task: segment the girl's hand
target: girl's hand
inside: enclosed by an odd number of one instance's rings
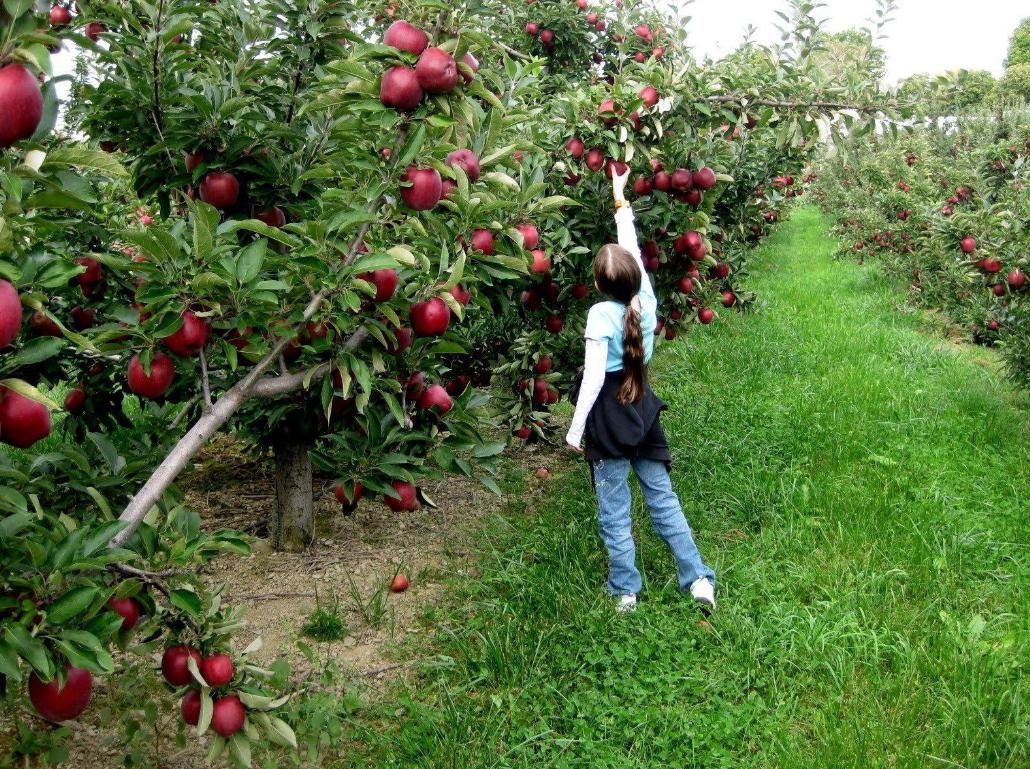
[[[624,193],[630,172],[627,165],[625,172],[621,174],[617,173],[613,167],[612,183],[614,199],[618,201],[625,201]]]
[[[572,443],[567,440],[566,443],[566,447],[571,451],[577,454],[582,455],[583,451],[580,446]]]

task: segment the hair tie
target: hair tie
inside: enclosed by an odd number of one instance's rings
[[[629,305],[631,307],[639,313],[641,312],[641,306],[640,301],[639,294],[634,294],[631,298]]]

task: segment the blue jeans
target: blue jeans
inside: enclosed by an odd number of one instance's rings
[[[632,536],[631,495],[628,479],[631,464],[635,472],[649,510],[653,528],[669,547],[676,561],[680,589],[686,592],[695,580],[706,577],[715,582],[715,574],[702,560],[677,497],[672,488],[670,476],[665,464],[647,459],[619,459],[600,459],[593,463],[593,475],[598,505],[599,531],[609,553],[609,569],[608,590],[615,596],[634,594],[640,591],[643,583],[635,562],[635,544]]]

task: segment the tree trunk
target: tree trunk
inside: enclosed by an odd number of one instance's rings
[[[312,468],[310,456],[310,442],[284,437],[274,442],[275,478],[275,504],[269,526],[274,549],[280,551],[299,552],[307,548],[314,539],[313,495],[312,486]]]

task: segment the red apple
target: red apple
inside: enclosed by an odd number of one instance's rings
[[[12,446],[25,449],[49,435],[52,428],[49,411],[46,406],[9,389],[0,388],[0,440]]]
[[[539,292],[534,289],[525,289],[520,296],[520,301],[527,310],[536,310],[540,308],[541,304],[541,298]]]
[[[83,256],[75,259],[75,263],[86,268],[85,271],[76,276],[78,283],[82,286],[94,286],[103,281],[103,266],[95,258]]]
[[[677,288],[681,293],[686,294],[693,292],[694,288],[693,281],[688,277],[685,276],[680,278],[677,284]]]
[[[694,172],[693,177],[693,185],[704,191],[711,189],[717,184],[716,174],[710,167],[703,167]]]
[[[383,40],[384,44],[419,56],[427,48],[429,41],[428,35],[424,31],[405,20],[397,20],[391,24],[385,32]]]
[[[409,482],[398,480],[394,480],[391,485],[395,492],[399,495],[400,499],[384,494],[383,497],[384,501],[389,508],[394,512],[413,511],[419,509],[419,504],[415,485]]]
[[[660,191],[669,192],[672,187],[672,182],[671,175],[664,171],[659,171],[654,175],[653,180],[654,188]]]
[[[604,165],[605,158],[603,152],[596,148],[589,150],[586,154],[585,164],[591,171],[595,172],[601,169]]]
[[[634,32],[637,36],[646,41],[650,42],[652,38],[652,34],[650,28],[646,25],[641,24],[634,28]]]
[[[550,272],[551,268],[551,260],[547,255],[545,251],[541,249],[535,249],[531,251],[532,257],[532,262],[531,269],[533,273],[540,274],[545,274]]]
[[[60,5],[54,5],[51,9],[49,15],[49,23],[51,27],[59,27],[64,26],[71,22],[72,18],[72,14],[68,8]]]
[[[439,336],[445,333],[449,324],[450,312],[445,302],[437,296],[426,301],[413,303],[410,310],[412,326],[416,336]]]
[[[528,22],[525,27],[525,32],[530,35],[534,36],[538,34],[539,28],[538,24],[535,22]]]
[[[191,656],[199,666],[202,660],[200,652],[196,648],[180,645],[167,647],[162,655],[161,667],[162,673],[166,681],[173,686],[177,687],[189,685],[195,681],[188,667],[188,660]]]
[[[260,211],[255,214],[255,218],[271,227],[280,228],[284,226],[286,222],[285,212],[280,207],[276,206],[271,208]]]
[[[469,182],[474,183],[480,178],[480,171],[479,160],[475,153],[468,149],[459,149],[449,153],[446,157],[446,163],[453,167],[459,167],[463,169],[468,178]]]
[[[337,500],[341,505],[348,506],[352,506],[357,504],[363,496],[363,485],[359,482],[354,482],[352,494],[348,494],[344,483],[337,484],[334,488],[334,494]]]
[[[180,705],[181,715],[185,723],[192,726],[196,726],[199,721],[201,706],[201,693],[199,689],[190,689],[183,698]]]
[[[732,291],[728,290],[724,290],[722,293],[722,304],[727,307],[731,306],[735,303],[736,299],[735,295]]]
[[[651,180],[645,177],[638,177],[634,182],[634,193],[638,196],[643,197],[651,194],[653,190],[653,184]]]
[[[400,111],[412,111],[418,107],[424,96],[424,92],[414,69],[406,66],[396,66],[385,71],[381,80],[379,97],[382,104]]]
[[[408,577],[402,574],[397,574],[393,579],[390,585],[391,592],[396,593],[403,593],[409,588],[410,584]]]
[[[177,331],[162,340],[165,346],[170,350],[180,356],[187,357],[195,355],[206,346],[209,333],[209,325],[205,320],[198,317],[190,310],[186,310],[182,315],[183,324]]]
[[[470,53],[466,52],[461,61],[468,67],[472,74],[466,73],[463,69],[459,68],[460,74],[466,85],[471,83],[474,78],[474,74],[479,70],[479,61]]]
[[[358,277],[372,284],[375,288],[376,292],[373,298],[375,302],[379,303],[389,301],[395,294],[398,284],[398,276],[396,270],[389,268],[383,268],[368,272],[359,274]]]
[[[535,225],[528,223],[519,223],[515,228],[523,235],[523,247],[528,250],[535,249],[539,242],[539,233]]]
[[[513,432],[514,436],[524,441],[529,439],[532,434],[532,428],[528,426],[525,425],[521,426]]]
[[[30,700],[41,717],[52,722],[60,722],[76,718],[84,711],[90,701],[92,689],[92,675],[88,670],[67,665],[65,671],[66,675],[65,684],[61,687],[56,677],[45,684],[34,671],[30,677],[28,689]]]
[[[93,328],[97,321],[97,311],[76,305],[68,314],[71,315],[72,322],[78,330],[83,331],[88,328]]]
[[[703,195],[702,191],[696,188],[693,188],[686,191],[683,197],[683,201],[696,208],[700,206],[703,201]]]
[[[453,403],[445,388],[438,384],[434,384],[426,388],[417,401],[418,407],[424,411],[428,411],[435,408],[440,415],[446,414],[453,407]]]
[[[4,347],[12,343],[19,333],[23,317],[23,312],[20,297],[14,286],[6,280],[0,280],[0,347]]]
[[[145,371],[138,354],[134,355],[129,364],[127,374],[127,380],[130,391],[142,398],[155,399],[161,397],[167,391],[175,377],[175,368],[171,358],[163,353],[156,353],[152,359],[149,374]]]
[[[678,168],[671,174],[671,186],[674,190],[683,192],[689,190],[693,184],[693,177],[690,171],[684,168]]]
[[[232,173],[220,171],[206,173],[200,185],[200,197],[202,201],[223,210],[235,205],[239,196],[240,186],[236,176]]]
[[[185,167],[188,173],[193,174],[191,173],[205,161],[205,153],[201,151],[197,151],[192,153],[185,153]]]
[[[618,117],[613,99],[608,98],[603,100],[598,107],[598,115],[602,117],[603,123],[607,126],[612,126],[617,122]]]
[[[72,414],[80,414],[83,410],[85,405],[86,395],[84,388],[80,385],[75,387],[68,391],[65,398],[64,405],[64,410]]]
[[[974,252],[977,246],[977,242],[972,236],[966,236],[960,242],[960,247],[963,253],[969,254]]]
[[[659,94],[656,88],[649,85],[641,89],[639,93],[640,98],[643,100],[644,106],[650,108],[655,106],[659,100]]]
[[[35,334],[41,336],[48,336],[59,337],[63,336],[62,331],[55,321],[54,321],[42,311],[38,310],[32,313],[29,322],[30,327]]]
[[[698,318],[699,322],[706,325],[711,323],[715,317],[715,312],[709,308],[703,307],[698,310]]]
[[[232,657],[226,653],[218,653],[204,658],[200,664],[201,675],[210,687],[215,688],[227,685],[232,680],[234,673],[234,666]]]
[[[585,145],[583,141],[577,137],[574,137],[568,141],[566,148],[573,158],[580,159],[584,153],[585,149]]]
[[[136,599],[131,597],[125,598],[111,598],[108,602],[108,606],[116,613],[122,617],[121,631],[127,631],[132,630],[138,623],[141,613],[141,609],[140,605]]]
[[[422,52],[415,69],[419,84],[426,91],[430,93],[443,93],[452,90],[457,84],[459,77],[456,62],[451,54],[439,48],[431,47]]]
[[[545,327],[550,333],[557,334],[561,332],[564,326],[564,322],[561,316],[556,314],[552,314],[547,317],[545,321]]]
[[[731,268],[727,263],[723,262],[718,262],[714,268],[714,272],[716,276],[721,279],[726,278],[730,274]]]
[[[1007,280],[1010,287],[1013,291],[1017,291],[1023,288],[1026,282],[1026,277],[1024,272],[1018,268],[1010,271],[1007,276]]]
[[[541,375],[547,374],[552,369],[552,358],[547,355],[542,355],[534,365],[534,372]]]
[[[421,168],[411,164],[405,171],[402,181],[411,182],[411,186],[401,187],[401,195],[406,205],[415,210],[429,210],[435,207],[442,196],[442,180],[438,171],[433,167]]]
[[[575,299],[580,300],[587,298],[589,294],[589,287],[584,283],[578,283],[573,285],[570,293]]]
[[[539,40],[546,46],[549,45],[553,42],[554,36],[553,31],[549,29],[545,29],[540,32]]]
[[[94,42],[97,42],[101,34],[106,31],[106,27],[103,23],[94,21],[87,24],[84,31],[87,38]]]
[[[211,729],[224,738],[228,738],[242,729],[245,721],[245,710],[238,696],[230,695],[214,700],[211,722]]]

